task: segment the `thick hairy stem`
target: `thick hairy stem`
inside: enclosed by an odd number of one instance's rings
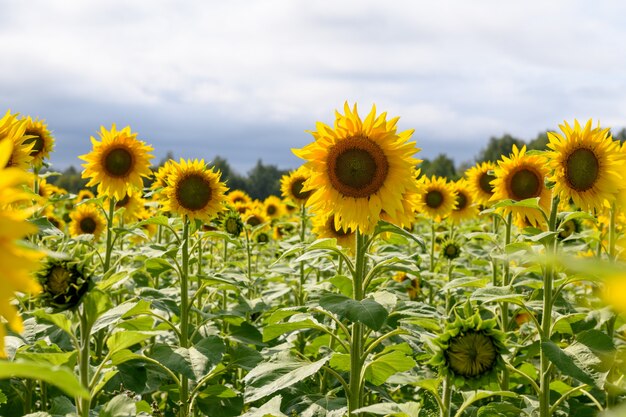
[[[180,277],[181,298],[180,321],[180,338],[179,342],[181,347],[188,348],[189,344],[188,336],[189,332],[188,328],[189,320],[188,278],[189,266],[189,220],[185,216],[183,228],[182,255],[182,267]],[[180,379],[181,386],[180,395],[180,417],[187,417],[189,393],[189,383],[188,379],[185,375],[181,374]]]

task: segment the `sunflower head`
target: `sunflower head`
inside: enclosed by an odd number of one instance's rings
[[[257,243],[261,244],[265,244],[269,243],[270,239],[270,235],[267,231],[263,230],[261,230],[256,232],[254,238]]]
[[[99,194],[121,200],[129,192],[136,190],[142,190],[143,186],[142,178],[151,176],[150,161],[154,156],[148,153],[154,149],[137,139],[137,133],[132,133],[129,125],[119,132],[114,123],[110,131],[102,127],[99,133],[101,141],[91,138],[93,148],[90,153],[79,157],[88,163],[83,164],[84,170],[81,178],[89,178],[88,187],[97,185]]]
[[[115,201],[115,209],[117,210],[124,209],[121,215],[122,219],[125,223],[132,223],[138,220],[141,214],[144,210],[146,200],[139,195],[141,194],[134,192],[136,193],[127,193],[122,199]]]
[[[238,237],[243,230],[244,226],[242,221],[241,216],[238,212],[233,210],[228,210],[224,215],[221,221],[223,230],[227,233],[234,237]]]
[[[87,189],[83,189],[78,192],[76,199],[79,202],[90,199],[94,199],[96,197],[95,196],[93,192]]]
[[[77,261],[73,261],[53,259],[49,259],[46,263],[42,270],[38,272],[37,277],[43,289],[41,296],[45,304],[57,311],[62,311],[76,307],[79,303],[84,295],[92,285],[91,277],[85,273],[83,266]]]
[[[338,225],[336,216],[332,213],[328,215],[317,214],[313,219],[312,233],[317,236],[318,239],[323,238],[333,238],[337,240],[337,244],[342,247],[347,249],[352,252],[354,251],[356,241],[355,238],[356,233],[351,228],[346,229]]]
[[[244,191],[235,189],[230,191],[226,196],[227,202],[234,206],[241,204],[245,205],[253,203],[251,197]]]
[[[243,215],[243,218],[245,225],[253,228],[263,224],[267,223],[271,220],[265,213],[265,209],[261,203],[257,203],[250,205]]]
[[[37,119],[33,120],[30,116],[25,119],[24,143],[28,145],[32,144],[32,148],[30,155],[33,159],[32,163],[36,168],[40,168],[43,165],[45,157],[46,159],[52,151],[54,146],[54,139],[44,121]]]
[[[396,272],[392,278],[395,282],[403,283],[408,281],[408,284],[406,288],[407,294],[411,300],[416,300],[420,293],[420,281],[419,277],[413,278],[410,275],[403,271],[398,271],[400,272]]]
[[[311,192],[306,204],[316,213],[327,213],[334,210],[337,228],[359,230],[364,233],[370,233],[378,222],[383,211],[392,218],[405,211],[400,199],[405,193],[416,191],[416,185],[412,177],[413,169],[420,161],[412,157],[418,150],[413,142],[408,141],[413,131],[396,132],[397,117],[387,121],[385,112],[377,116],[375,105],[363,121],[358,114],[356,105],[351,109],[346,102],[343,114],[336,112],[336,119],[333,128],[319,121],[316,126],[317,131],[311,132],[315,140],[304,148],[292,151],[307,162],[305,166],[310,173],[302,189],[303,192]]]
[[[456,197],[453,187],[442,177],[434,177],[429,178],[423,177],[419,184],[419,198],[417,202],[418,206],[418,210],[430,218],[438,222],[449,215],[456,206]]]
[[[621,188],[625,178],[623,174],[623,154],[620,149],[619,142],[613,140],[608,128],[593,127],[591,118],[583,128],[576,119],[572,128],[567,122],[559,126],[564,134],[553,132],[548,133],[549,142],[547,146],[550,150],[547,154],[552,174],[549,179],[555,183],[554,191],[564,200],[572,199],[577,206],[586,211],[594,209],[601,210],[606,200],[612,202]]]
[[[465,173],[468,181],[468,186],[477,204],[485,206],[490,205],[489,201],[494,192],[492,182],[495,178],[493,171],[495,168],[495,163],[491,162],[483,162],[471,168]]]
[[[456,194],[456,203],[455,207],[450,214],[449,217],[454,223],[458,223],[478,217],[478,210],[474,202],[474,197],[471,191],[467,180],[461,179],[451,184]]]
[[[473,388],[483,386],[489,379],[495,377],[496,369],[502,367],[504,363],[501,356],[507,352],[504,342],[505,334],[495,328],[496,324],[496,319],[483,320],[478,313],[467,319],[456,318],[454,323],[447,324],[444,333],[434,340],[435,354],[429,363],[437,367],[441,375],[451,375],[456,386],[468,385]]]
[[[582,232],[582,222],[576,218],[567,220],[566,222],[560,224],[558,228],[559,232],[557,236],[558,240],[564,240],[570,237],[575,234]]]
[[[283,205],[282,200],[276,196],[270,195],[265,199],[263,203],[265,210],[266,215],[272,219],[277,219],[284,215],[285,211]]]
[[[170,176],[165,191],[166,198],[164,206],[165,210],[185,216],[189,218],[208,221],[224,209],[225,194],[227,187],[220,180],[221,173],[207,168],[203,160],[181,160],[173,166],[173,172]]]
[[[449,260],[455,259],[459,257],[461,253],[461,247],[459,243],[454,240],[448,239],[442,243],[441,248],[441,255],[445,258]]]
[[[26,143],[27,139],[31,138],[30,136],[26,137],[24,134],[26,127],[26,120],[18,118],[18,114],[13,114],[8,111],[0,120],[0,142],[8,141],[12,143],[11,152],[8,158],[4,160],[3,164],[0,168],[10,167],[17,168],[24,170],[28,170],[32,164],[33,158],[31,155],[34,145],[33,143]]]
[[[305,181],[308,179],[308,171],[306,167],[302,166],[300,168],[286,175],[281,178],[281,193],[284,198],[290,200],[299,205],[305,203],[312,193],[312,191],[303,191]]]
[[[70,215],[71,222],[69,231],[71,236],[78,236],[84,234],[90,234],[94,236],[94,240],[98,240],[102,234],[106,227],[106,221],[101,211],[97,206],[88,204],[77,205],[73,212]]]

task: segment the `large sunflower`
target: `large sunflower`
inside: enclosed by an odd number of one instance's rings
[[[24,144],[32,144],[32,149],[29,155],[33,158],[32,162],[35,168],[40,168],[43,164],[44,159],[47,158],[52,151],[54,146],[54,139],[44,121],[37,119],[33,120],[30,116],[25,119]]]
[[[12,114],[9,110],[0,120],[0,142],[5,141],[12,142],[11,153],[0,168],[11,167],[15,167],[24,170],[29,169],[33,158],[31,154],[34,144],[32,143],[26,143],[27,138],[24,135],[26,127],[26,123],[24,119],[19,119],[16,114]]]
[[[40,252],[28,249],[19,242],[27,236],[37,232],[37,228],[26,220],[32,213],[32,209],[19,209],[17,205],[25,201],[32,201],[32,196],[25,192],[21,187],[31,181],[31,177],[23,171],[16,168],[10,168],[4,169],[12,153],[13,141],[6,141],[0,140],[0,266],[0,283],[0,314],[7,322],[10,328],[17,332],[23,331],[22,321],[11,301],[15,292],[36,293],[40,291],[40,286],[32,279],[31,274],[39,268],[39,261],[44,255]],[[0,320],[0,357],[4,357],[4,343],[5,329],[4,324]]]
[[[100,209],[94,205],[90,204],[83,204],[76,207],[74,211],[70,215],[71,221],[69,231],[71,236],[78,236],[84,234],[90,234],[94,236],[94,240],[98,240],[106,227],[106,221]]]
[[[336,217],[333,213],[329,215],[319,214],[312,218],[312,233],[318,237],[316,238],[335,238],[338,245],[351,251],[354,251],[356,241],[355,238],[355,232],[349,228],[347,230],[337,225],[336,221]]]
[[[526,155],[526,145],[520,150],[513,144],[513,153],[508,157],[503,156],[494,171],[496,178],[492,183],[494,187],[494,194],[491,199],[492,203],[502,200],[509,199],[516,201],[539,197],[539,205],[547,214],[550,209],[551,192],[545,185],[544,180],[548,173],[545,158],[539,155]],[[546,221],[540,211],[534,208],[520,207],[504,207],[498,210],[505,215],[512,213],[515,218],[515,222],[521,227],[528,225],[541,228]]]
[[[469,188],[472,193],[477,204],[485,206],[490,205],[489,201],[493,193],[493,185],[490,183],[496,178],[492,172],[495,168],[495,163],[489,161],[481,163],[469,169],[466,173]]]
[[[102,126],[99,134],[101,142],[92,137],[93,150],[88,154],[78,157],[88,162],[83,164],[84,170],[81,177],[90,179],[86,186],[98,185],[98,195],[104,195],[121,200],[128,191],[143,189],[143,182],[142,177],[147,177],[151,175],[150,160],[154,157],[148,153],[154,149],[137,139],[137,133],[132,133],[129,125],[119,132],[114,124],[109,132]]]
[[[418,211],[424,214],[428,217],[438,222],[449,215],[456,205],[456,196],[454,190],[445,178],[433,176],[432,178],[423,177],[419,183],[419,197],[417,200],[417,207]]]
[[[181,159],[179,163],[174,163],[172,173],[168,179],[168,184],[164,191],[165,193],[164,210],[194,219],[208,221],[224,208],[225,194],[227,187],[220,180],[221,173],[208,168],[203,160],[186,160]]]
[[[281,192],[284,198],[291,200],[298,205],[305,203],[313,191],[303,191],[303,187],[305,182],[308,178],[309,173],[305,166],[301,166],[297,170],[285,175],[281,179]]]
[[[375,105],[364,121],[358,116],[356,104],[352,111],[346,102],[344,106],[345,116],[337,112],[334,128],[318,122],[316,126],[317,130],[312,133],[315,141],[301,149],[292,149],[297,156],[308,161],[305,165],[310,171],[310,176],[301,191],[312,191],[307,203],[314,212],[327,213],[334,210],[336,217],[336,226],[345,229],[359,230],[364,233],[370,233],[378,221],[383,210],[394,220],[397,213],[402,213],[404,209],[400,200],[403,194],[417,190],[412,177],[413,169],[420,161],[412,156],[418,151],[414,142],[407,141],[414,131],[396,132],[397,117],[387,121],[385,112],[377,116]]]
[[[586,124],[584,128],[575,120],[573,129],[567,122],[559,126],[564,135],[554,132],[548,132],[549,142],[547,146],[552,150],[547,153],[550,167],[553,171],[549,179],[555,182],[554,190],[565,200],[572,199],[577,206],[584,210],[601,209],[605,201],[613,201],[624,180],[623,171],[623,161],[618,142],[613,141],[608,128],[603,129],[599,127],[592,128],[591,118]]]
[[[469,220],[478,216],[478,210],[474,202],[474,198],[472,193],[470,190],[467,180],[462,179],[450,184],[456,193],[456,205],[448,217],[455,223],[459,223],[466,220]]]

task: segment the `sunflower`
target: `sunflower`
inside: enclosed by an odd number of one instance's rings
[[[284,215],[285,211],[283,204],[281,199],[273,195],[269,195],[263,202],[264,207],[266,215],[271,218],[275,219],[279,218]]]
[[[143,232],[145,237],[138,234],[133,234],[130,238],[131,242],[135,244],[140,244],[148,240],[156,234],[158,229],[156,224],[150,223],[143,223],[140,227]],[[137,213],[137,220],[140,222],[148,219],[155,216],[155,214],[150,212],[148,209],[144,208]]]
[[[545,186],[544,179],[548,173],[545,158],[539,155],[527,155],[525,145],[520,149],[513,145],[513,153],[508,157],[503,156],[494,171],[496,178],[492,183],[494,187],[494,193],[490,202],[495,202],[507,199],[518,201],[539,197],[539,205],[547,214],[550,210],[551,194],[549,189]],[[545,220],[540,211],[534,208],[522,207],[502,207],[499,211],[505,215],[512,213],[516,223],[521,227],[528,225],[540,228],[544,226]]]
[[[419,277],[413,278],[405,272],[401,271],[395,273],[392,279],[397,282],[402,283],[410,280],[408,287],[407,285],[406,288],[407,294],[411,300],[416,300],[420,292],[420,281]]]
[[[83,204],[76,207],[75,211],[70,214],[71,221],[69,231],[71,236],[77,236],[85,234],[90,234],[94,236],[94,240],[98,240],[106,227],[106,221],[99,208],[94,205],[87,204]]]
[[[136,193],[130,193],[132,194],[127,194],[120,200],[116,201],[115,205],[115,209],[118,210],[124,207],[124,211],[122,215],[122,220],[126,223],[132,223],[138,220],[141,214],[144,210],[146,200],[142,198],[140,194]]]
[[[495,168],[495,163],[488,161],[477,165],[469,169],[465,174],[467,178],[469,187],[477,204],[485,206],[490,205],[489,201],[493,194],[493,187],[492,182],[495,178],[494,174],[492,173]]]
[[[253,202],[251,198],[245,191],[239,190],[232,190],[226,195],[227,200],[230,204],[234,206],[238,204],[249,204]]]
[[[165,193],[164,209],[188,218],[208,221],[224,209],[225,194],[227,187],[220,180],[221,173],[208,169],[203,160],[186,160],[181,159],[179,163],[174,164],[172,173],[168,179],[168,184],[164,191]]]
[[[441,253],[443,257],[449,260],[455,259],[459,257],[461,253],[461,247],[458,242],[448,239],[443,242],[441,246]]]
[[[154,157],[148,153],[154,149],[137,139],[137,133],[132,133],[130,127],[126,127],[119,132],[114,124],[109,132],[102,126],[99,134],[101,142],[92,137],[93,150],[88,154],[78,157],[88,162],[82,165],[85,169],[82,174],[82,178],[89,178],[88,187],[97,185],[98,194],[121,200],[127,192],[134,190],[142,190],[143,186],[142,177],[150,177],[150,160]]]
[[[456,198],[453,187],[447,182],[445,178],[434,176],[430,178],[423,177],[419,184],[419,197],[417,201],[417,207],[418,211],[424,214],[428,217],[438,222],[449,215],[456,205]]]
[[[15,167],[24,170],[28,170],[31,165],[33,158],[31,154],[34,144],[32,143],[26,143],[27,138],[24,135],[26,127],[26,123],[24,119],[18,119],[17,115],[8,111],[0,120],[0,142],[7,141],[12,142],[11,153],[0,168],[11,167]]]
[[[228,210],[224,215],[221,221],[222,226],[223,230],[229,234],[234,237],[239,237],[244,227],[241,217],[240,213],[234,210]]]
[[[42,288],[31,278],[31,274],[39,268],[39,261],[45,255],[41,252],[32,250],[23,245],[21,240],[27,236],[37,232],[37,228],[26,220],[32,215],[33,208],[25,209],[19,208],[19,204],[25,201],[32,201],[32,196],[23,190],[22,185],[29,184],[32,180],[30,175],[23,171],[16,168],[4,168],[12,153],[13,141],[0,140],[0,266],[0,283],[0,316],[4,318],[12,330],[19,332],[23,330],[22,321],[11,301],[15,292],[38,293]],[[0,320],[0,357],[5,357],[4,347],[5,325]]]
[[[257,203],[258,204],[252,204],[248,206],[246,211],[242,216],[245,224],[251,227],[255,227],[265,223],[269,223],[270,219],[265,213],[265,209],[261,204]]]
[[[381,219],[390,223],[395,223],[397,226],[410,229],[415,221],[416,217],[416,211],[419,206],[419,194],[411,192],[408,192],[402,195],[401,202],[403,208],[403,212],[396,212],[395,216],[388,215],[385,211],[381,211]]]
[[[496,324],[496,319],[483,320],[478,313],[467,319],[461,319],[457,316],[453,323],[448,323],[444,332],[434,340],[435,354],[429,363],[438,367],[441,374],[452,376],[455,384],[459,386],[467,384],[473,387],[483,386],[495,373],[496,369],[504,365],[501,355],[506,353],[506,348],[504,344],[505,334],[495,328]]]
[[[558,228],[559,232],[557,236],[558,240],[564,240],[569,238],[573,235],[580,233],[582,230],[582,223],[579,219],[573,218],[575,219],[570,219],[565,222],[560,224]]]
[[[586,124],[584,128],[575,120],[573,129],[567,122],[559,126],[564,135],[554,132],[548,132],[549,142],[547,146],[550,150],[547,154],[549,166],[553,171],[549,179],[555,183],[554,191],[563,199],[572,199],[577,206],[586,211],[597,210],[601,209],[605,201],[612,202],[622,185],[624,180],[623,173],[623,159],[618,142],[613,141],[608,128],[603,129],[599,127],[593,128],[591,118]]]
[[[339,246],[346,248],[350,251],[354,251],[355,247],[355,231],[349,228],[345,229],[337,224],[337,217],[333,214],[327,215],[319,214],[312,218],[312,233],[317,236],[318,239],[325,238],[335,238]]]
[[[79,202],[90,199],[94,199],[96,197],[95,196],[92,191],[85,189],[83,189],[78,192],[77,197],[78,202]]]
[[[57,216],[53,213],[51,213],[46,215],[47,220],[55,227],[60,230],[64,232],[65,230],[66,225],[63,219]]]
[[[37,119],[33,120],[30,116],[25,119],[24,143],[28,145],[32,144],[32,149],[29,155],[33,158],[32,162],[34,167],[38,169],[42,167],[45,158],[47,158],[52,151],[54,146],[54,139],[44,121]]]
[[[44,267],[37,275],[38,280],[43,289],[42,298],[47,306],[51,307],[56,311],[63,311],[77,306],[83,296],[89,289],[91,285],[91,277],[85,273],[83,266],[76,261],[49,259]]]
[[[416,192],[416,184],[412,177],[413,169],[420,161],[412,156],[418,151],[414,142],[408,142],[413,130],[396,133],[397,117],[387,121],[385,112],[376,117],[375,105],[363,122],[358,114],[356,105],[351,109],[346,102],[344,108],[345,116],[336,111],[336,122],[332,128],[320,122],[316,125],[317,131],[311,132],[315,141],[301,149],[292,149],[297,156],[308,161],[304,166],[311,172],[302,190],[313,192],[306,203],[314,212],[323,213],[334,211],[336,219],[334,224],[339,228],[370,233],[380,218],[383,210],[395,221],[396,214],[405,212],[400,200],[406,192]]]
[[[48,183],[44,177],[39,180],[39,194],[41,197],[48,198],[54,196],[61,196],[67,194],[67,190],[64,189],[53,184]]]
[[[456,205],[448,217],[455,223],[459,223],[463,221],[472,219],[478,217],[478,209],[474,203],[474,199],[473,194],[470,190],[467,180],[462,179],[450,184],[456,193]]]
[[[284,198],[292,201],[298,205],[305,204],[312,192],[313,191],[303,191],[304,184],[309,175],[307,168],[302,166],[281,178],[281,193]]]

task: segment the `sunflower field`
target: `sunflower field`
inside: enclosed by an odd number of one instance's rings
[[[626,197],[626,146],[611,137],[610,129],[592,122],[564,122],[558,132],[549,132],[546,151],[515,147],[498,161],[476,164],[458,181],[423,176],[413,131],[397,132],[397,120],[373,108],[363,119],[347,102],[330,125],[317,121],[311,143],[293,151],[304,163],[281,180],[282,195],[256,201],[222,181],[220,172],[203,160],[170,160],[157,169],[152,166],[153,148],[128,127],[101,128],[91,140],[93,150],[80,157],[87,188],[74,195],[47,181],[55,174],[46,167],[55,141],[45,121],[7,112],[0,121],[0,416],[49,416],[110,417],[133,416],[288,417],[393,416],[472,417],[625,416],[626,377],[626,271],[623,257]]]

